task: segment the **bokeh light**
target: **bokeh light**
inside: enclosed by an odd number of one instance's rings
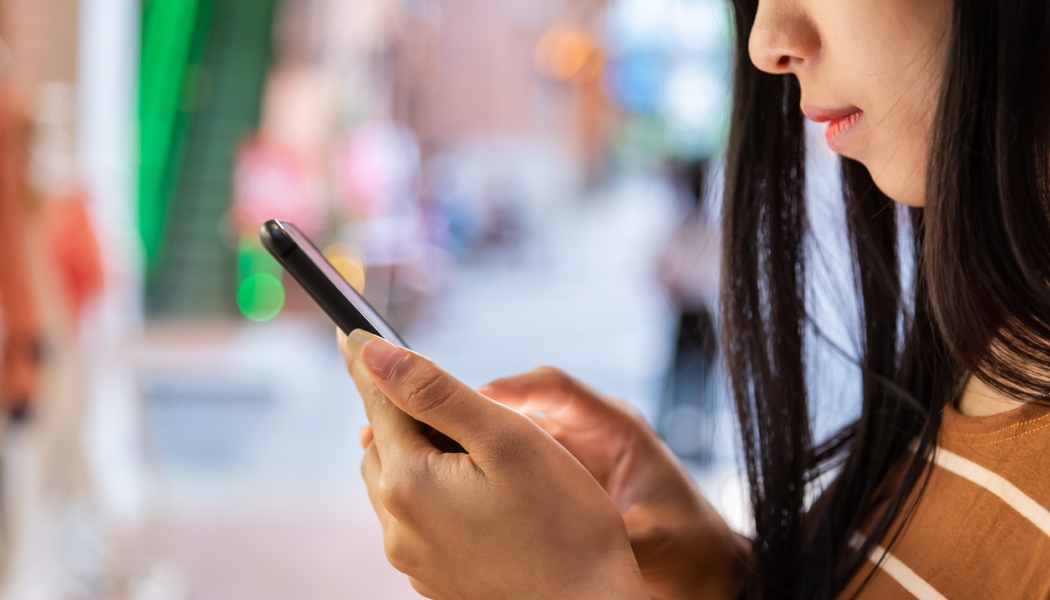
[[[341,244],[332,244],[323,250],[324,256],[358,293],[364,293],[366,282],[366,272],[363,264],[351,247]]]
[[[256,273],[245,278],[238,289],[237,296],[238,306],[244,316],[254,321],[267,321],[273,319],[283,307],[285,299],[285,291],[279,279],[267,273]]]
[[[600,71],[601,61],[599,48],[595,42],[586,32],[563,26],[555,26],[546,32],[537,43],[534,55],[534,62],[537,69],[546,76],[561,80],[569,80],[578,76],[584,78],[596,76]]]

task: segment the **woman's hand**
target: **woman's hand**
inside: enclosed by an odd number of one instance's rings
[[[749,551],[746,542],[734,534],[711,506],[701,497],[692,479],[641,416],[625,402],[604,397],[555,368],[541,368],[517,376],[500,379],[480,389],[483,394],[532,418],[581,462],[607,492],[622,515],[649,594],[659,600],[694,598],[737,598],[745,585]]]
[[[361,467],[371,501],[382,525],[386,553],[393,566],[408,575],[414,588],[424,596],[441,599],[609,599],[646,598],[646,592],[621,518],[605,491],[572,455],[526,417],[486,398],[424,358],[357,330],[343,344],[347,365],[363,398],[371,426],[361,433],[365,452]],[[443,453],[423,433],[421,421],[457,440],[469,453]]]

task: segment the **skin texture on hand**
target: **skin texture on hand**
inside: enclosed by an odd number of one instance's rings
[[[408,575],[415,590],[427,597],[438,599],[623,599],[648,598],[621,517],[606,492],[574,457],[530,419],[479,394],[421,356],[364,333],[355,332],[341,344],[349,370],[361,394],[371,425],[360,432],[365,452],[361,467],[370,498],[382,526],[386,555],[394,567]],[[421,421],[458,441],[468,453],[444,453],[435,447],[422,430]]]
[[[703,499],[690,476],[653,431],[627,403],[602,396],[576,380],[553,368],[542,368],[493,382],[479,390],[490,398],[527,415],[572,453],[605,489],[622,516],[650,597],[657,600],[739,597],[745,583],[750,551],[746,541],[733,533],[709,503]]]

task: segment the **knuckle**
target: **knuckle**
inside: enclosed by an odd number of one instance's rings
[[[562,370],[556,367],[545,365],[533,369],[533,375],[538,382],[543,382],[543,385],[547,385],[554,389],[565,390],[574,387],[575,381],[571,376]]]
[[[409,581],[411,586],[416,592],[416,593],[425,598],[432,599],[436,597],[427,585],[415,577],[410,576]]]
[[[606,399],[610,405],[626,415],[631,420],[638,424],[647,425],[648,423],[643,413],[628,401],[619,397],[614,397]]]
[[[414,500],[419,499],[422,491],[415,478],[402,476],[394,476],[385,470],[379,479],[377,494],[384,507],[393,515],[402,517],[411,513]]]
[[[388,472],[384,472],[378,479],[376,492],[379,499],[387,510],[393,513],[393,509],[402,502],[401,497],[402,493],[396,481]]]
[[[543,365],[534,369],[534,373],[539,376],[546,379],[550,379],[561,382],[565,381],[569,378],[567,374],[557,367],[547,365]]]
[[[412,387],[406,396],[405,401],[413,410],[416,414],[421,416],[436,410],[447,404],[452,397],[454,388],[449,383],[445,374],[435,368],[426,370]]]
[[[387,560],[394,568],[403,573],[410,574],[415,571],[415,558],[404,538],[400,533],[393,529],[389,529],[384,532],[384,550]]]

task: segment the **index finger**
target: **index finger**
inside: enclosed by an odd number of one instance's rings
[[[479,389],[481,393],[502,404],[525,414],[542,413],[547,417],[565,425],[574,424],[578,426],[590,427],[626,417],[638,417],[637,411],[625,401],[609,398],[576,379],[555,368],[540,367],[524,373],[496,380]]]

